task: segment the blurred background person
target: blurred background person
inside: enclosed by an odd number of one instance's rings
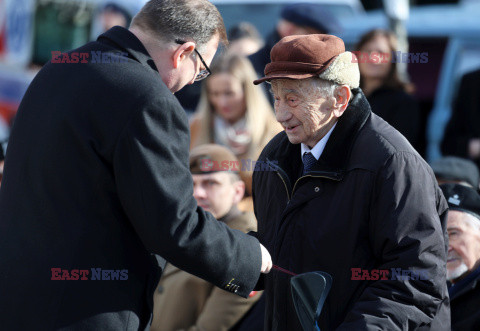
[[[107,2],[103,8],[100,15],[100,19],[102,23],[103,31],[106,31],[115,26],[119,26],[127,28],[130,24],[132,18],[130,14],[127,9],[118,4],[114,2]]]
[[[452,111],[451,118],[446,127],[441,148],[444,154],[454,155],[471,159],[480,167],[480,99],[478,95],[480,88],[480,68],[464,75],[461,81],[458,93]]]
[[[251,185],[253,169],[251,161],[256,161],[263,148],[273,136],[283,129],[275,119],[272,107],[265,96],[261,87],[253,85],[253,81],[257,78],[252,66],[247,58],[231,54],[218,58],[211,67],[211,76],[206,79],[202,86],[201,98],[196,112],[191,123],[191,147],[209,143],[215,143],[228,147],[245,165],[240,174],[246,185],[247,195],[251,195]],[[249,206],[244,208],[251,210]],[[246,206],[242,204],[242,209]],[[248,201],[247,205],[251,206]]]
[[[251,292],[249,298],[245,299],[216,287],[206,281],[181,270],[168,263],[154,295],[154,310],[151,331],[202,330],[213,330],[217,331],[228,330],[234,326],[250,309],[260,298],[261,292]],[[192,149],[190,153],[190,170],[192,174],[194,186],[194,196],[199,206],[212,213],[215,218],[232,228],[246,233],[257,229],[255,215],[251,212],[241,212],[237,207],[245,192],[245,185],[231,165],[225,170],[212,168],[212,164],[222,164],[225,160],[230,165],[239,161],[229,149],[223,146],[212,144],[205,144]]]
[[[438,184],[451,183],[455,183],[471,187],[478,191],[480,178],[479,169],[473,161],[453,156],[447,156],[436,160],[430,164],[437,180]]]
[[[246,22],[242,22],[237,25],[231,28],[228,32],[228,36],[229,42],[228,51],[233,54],[244,56],[248,56],[256,52],[264,46],[264,41],[260,34],[253,24]]]
[[[355,49],[359,63],[359,67],[361,76],[360,86],[370,104],[372,111],[381,117],[405,136],[414,148],[418,149],[420,122],[420,115],[418,102],[410,93],[413,89],[409,83],[401,80],[396,70],[397,62],[391,55],[397,52],[397,40],[394,34],[390,31],[380,29],[376,29],[368,32],[360,38],[360,40]]]
[[[480,195],[473,189],[459,184],[449,183],[440,186],[449,205],[447,224],[447,231],[449,239],[447,266],[447,279],[450,283],[449,291],[451,310],[451,322],[452,330],[480,330],[480,215]]]
[[[249,57],[253,65],[255,70],[259,76],[263,76],[266,64],[270,63],[270,53],[271,49],[278,41],[284,37],[292,35],[315,34],[334,34],[340,30],[340,25],[336,18],[322,5],[311,3],[294,3],[285,6],[281,12],[279,21],[277,22],[276,29],[270,33],[266,40],[264,47]]]

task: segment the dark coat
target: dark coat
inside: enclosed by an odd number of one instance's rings
[[[451,117],[445,129],[441,148],[444,155],[453,155],[469,159],[468,150],[469,141],[473,138],[480,138],[480,99],[478,95],[480,88],[480,69],[472,72],[465,74],[461,81],[457,96],[452,109]],[[480,158],[475,160],[476,164],[480,167]]]
[[[418,150],[421,122],[419,106],[414,97],[402,90],[383,87],[374,91],[367,98],[373,112],[381,117],[406,137],[409,142]]]
[[[452,331],[476,331],[480,330],[480,266],[471,274],[457,283],[453,288],[449,288],[449,291],[451,303],[451,315]]]
[[[283,131],[266,146],[259,159],[263,171],[255,170],[253,180],[254,205],[258,222],[258,237],[271,253],[274,263],[295,273],[301,273],[318,270],[327,272],[333,276],[333,285],[324,305],[319,325],[321,330],[378,330],[412,330],[422,326],[436,330],[448,329],[450,321],[446,283],[446,235],[445,231],[447,204],[436,182],[432,170],[399,132],[372,112],[360,88],[355,90],[353,99],[332,133],[320,158],[311,171],[299,178],[302,170],[300,144],[292,145]],[[266,330],[302,330],[293,305],[290,287],[290,276],[274,270],[264,278],[266,301]],[[374,280],[354,280],[352,268],[389,270],[392,279],[392,267],[407,270],[422,270],[428,274],[429,280]],[[272,166],[267,172],[265,162]]]
[[[143,330],[149,321],[153,300],[153,292],[166,259],[182,269],[247,298],[258,280],[261,263],[260,248],[257,239],[230,228],[196,206],[188,163],[189,133],[187,117],[178,102],[164,84],[151,58],[139,40],[125,28],[113,27],[97,40],[71,52],[88,53],[99,51],[108,54],[122,52],[127,54],[113,63],[49,63],[37,74],[21,102],[7,152],[4,181],[0,193],[0,329],[5,330],[44,330],[61,329],[102,330]],[[69,269],[89,270],[88,280],[53,280],[52,268]],[[124,280],[91,280],[98,269],[123,271]],[[156,261],[151,253],[160,254]]]

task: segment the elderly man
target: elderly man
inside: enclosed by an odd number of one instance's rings
[[[463,185],[449,183],[440,186],[448,202],[449,208],[447,226],[447,230],[449,238],[449,244],[447,266],[447,277],[450,282],[449,292],[451,303],[451,316],[452,330],[480,330],[480,215],[480,196],[476,191]]]
[[[253,173],[254,205],[258,223],[258,238],[272,253],[274,263],[295,273],[301,273],[319,270],[327,272],[333,277],[333,284],[318,323],[321,330],[363,330],[367,329],[400,330],[424,328],[435,330],[447,329],[450,322],[445,270],[447,249],[445,235],[447,205],[431,169],[400,133],[372,112],[359,86],[359,71],[351,53],[345,51],[343,40],[331,35],[303,35],[283,38],[271,51],[272,62],[265,67],[265,76],[254,83],[269,81],[274,95],[276,119],[286,129],[271,140],[258,160],[272,166]],[[263,278],[266,296],[266,330],[301,330],[290,294],[290,275],[276,271]]]
[[[92,42],[77,49],[54,57],[36,76],[22,100],[10,139],[0,197],[0,329],[7,330],[142,330],[149,326],[153,302],[153,292],[167,260],[181,268],[231,292],[247,298],[257,282],[261,271],[268,272],[272,262],[268,253],[254,237],[231,229],[198,206],[193,196],[193,183],[188,167],[189,132],[187,116],[172,93],[209,75],[208,69],[219,43],[225,42],[225,28],[218,10],[208,0],[150,0],[134,18],[129,29],[114,27]]]
[[[215,287],[211,284],[172,265],[168,264],[154,295],[154,315],[151,330],[165,331],[186,330],[230,330],[260,298],[261,293],[252,292],[247,300],[243,298]],[[217,220],[226,224],[230,227],[244,232],[257,231],[256,220],[252,212],[241,212],[237,207],[245,192],[245,185],[238,174],[239,166],[239,161],[232,152],[225,147],[218,145],[209,144],[198,146],[190,151],[190,170],[192,174],[194,186],[194,196],[199,206],[212,213]],[[229,165],[225,167],[213,166],[225,164]]]

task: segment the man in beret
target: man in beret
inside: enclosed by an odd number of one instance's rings
[[[447,278],[450,282],[449,293],[451,304],[451,318],[452,330],[480,330],[480,215],[480,195],[473,189],[459,184],[449,183],[440,186],[447,200],[449,207],[447,226],[449,241],[447,268]]]
[[[211,284],[168,263],[154,295],[154,315],[151,330],[227,330],[233,327],[249,310],[260,298],[262,293],[251,291],[248,300],[215,287]],[[231,151],[223,146],[212,144],[205,144],[192,149],[190,153],[190,170],[192,174],[194,186],[194,196],[199,206],[212,213],[217,220],[226,224],[231,228],[245,232],[256,231],[256,220],[253,212],[241,212],[237,207],[245,192],[245,185],[239,175],[239,161]]]
[[[343,41],[334,35],[315,35],[287,36],[274,46],[271,53],[271,62],[265,68],[265,76],[254,83],[269,82],[274,96],[276,119],[286,129],[269,142],[259,157],[259,162],[271,164],[270,171],[255,171],[253,177],[254,206],[258,224],[258,238],[271,251],[274,264],[298,274],[313,271],[325,271],[333,277],[333,284],[318,322],[321,330],[362,330],[371,329],[394,330],[418,329],[445,330],[450,324],[446,278],[446,224],[447,204],[428,165],[398,131],[372,112],[359,85],[359,70],[351,52],[345,52]],[[294,307],[288,274],[275,271],[259,281],[258,288],[266,288],[266,330],[301,330]]]

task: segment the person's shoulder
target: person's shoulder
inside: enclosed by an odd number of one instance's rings
[[[244,232],[247,233],[251,231],[257,231],[257,222],[255,216],[253,212],[242,212],[241,214],[229,221],[228,225],[233,229],[239,230]]]
[[[402,154],[409,155],[413,158],[422,158],[418,153],[401,133],[376,114],[372,113],[362,129],[357,136],[352,151],[351,159],[354,164],[368,164],[373,170],[377,169],[395,154]]]

